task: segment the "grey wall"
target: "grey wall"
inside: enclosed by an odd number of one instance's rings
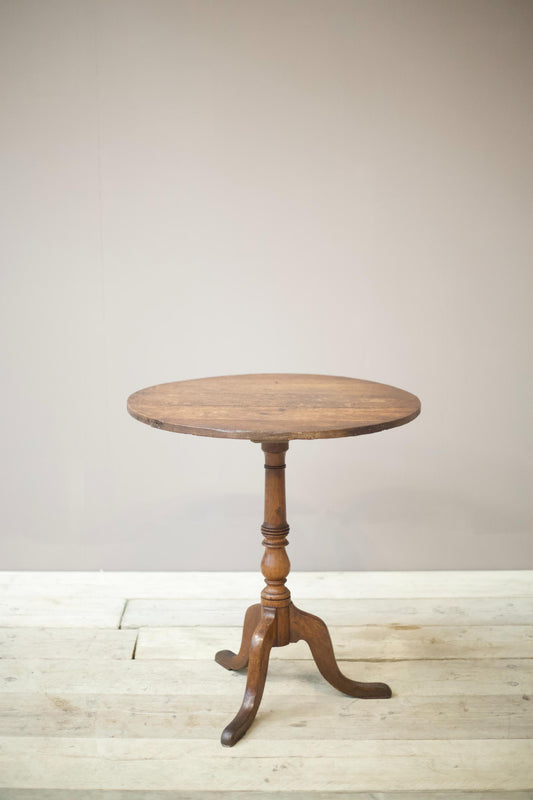
[[[292,443],[288,455],[290,554],[294,569],[533,568],[531,481],[531,246],[533,5],[525,0],[64,0],[2,0],[0,21],[2,264],[1,566],[5,569],[256,569],[259,563],[263,468],[258,444],[174,435],[135,423],[125,412],[126,395],[140,387],[170,380],[245,372],[312,372],[354,376],[395,384],[422,397],[423,415],[406,427],[355,439]]]

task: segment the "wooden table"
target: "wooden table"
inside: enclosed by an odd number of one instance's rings
[[[291,566],[286,551],[289,528],[286,518],[285,482],[285,455],[291,439],[335,438],[371,433],[406,424],[420,414],[420,400],[412,394],[388,385],[345,377],[299,374],[259,374],[216,377],[168,383],[145,388],[131,395],[128,400],[128,411],[136,419],[157,428],[177,432],[212,437],[246,439],[261,444],[265,457],[265,516],[261,528],[265,549],[261,566],[266,585],[261,594],[261,602],[250,606],[245,614],[241,646],[238,655],[226,649],[215,654],[216,661],[227,669],[240,670],[248,666],[246,689],[240,710],[222,732],[222,745],[232,746],[246,733],[256,715],[263,693],[271,648],[303,640],[307,641],[320,673],[331,685],[350,696],[361,698],[387,698],[391,696],[391,688],[385,683],[364,683],[352,680],[342,674],[337,664],[327,626],[320,618],[299,609],[292,603],[289,589],[284,585]]]

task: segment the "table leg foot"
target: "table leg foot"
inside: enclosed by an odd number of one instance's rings
[[[227,669],[232,670],[240,670],[245,668],[248,664],[249,654],[253,633],[261,617],[261,604],[257,603],[248,608],[245,615],[240,652],[236,654],[229,650],[222,650],[216,653],[215,658],[216,662]]]
[[[263,613],[252,635],[251,639],[246,689],[241,707],[234,719],[230,722],[224,730],[221,737],[221,743],[226,746],[231,747],[244,735],[252,723],[257,713],[263,693],[267,673],[270,651],[274,642],[276,627],[276,616],[275,609],[264,608]]]
[[[327,627],[323,620],[312,614],[300,610],[291,604],[290,609],[290,619],[291,641],[295,642],[302,639],[307,642],[320,673],[335,688],[350,696],[360,698],[390,698],[392,694],[390,687],[383,683],[358,682],[350,679],[341,672],[336,661],[330,635]]]

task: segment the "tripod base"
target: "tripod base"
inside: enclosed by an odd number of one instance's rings
[[[214,659],[225,668],[238,670],[248,666],[247,684],[241,708],[222,733],[221,741],[224,746],[233,746],[246,732],[256,716],[264,690],[271,648],[302,640],[307,642],[320,673],[335,688],[351,697],[362,698],[391,698],[391,689],[387,684],[358,682],[350,679],[341,672],[336,661],[327,625],[319,617],[300,610],[290,602],[285,607],[270,607],[260,604],[249,606],[245,616],[241,646],[238,655],[228,650],[219,651]]]

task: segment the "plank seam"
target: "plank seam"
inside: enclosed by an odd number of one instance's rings
[[[118,629],[122,629],[122,624],[125,613],[129,602],[129,598],[126,598],[124,602],[123,606],[118,625]]]

